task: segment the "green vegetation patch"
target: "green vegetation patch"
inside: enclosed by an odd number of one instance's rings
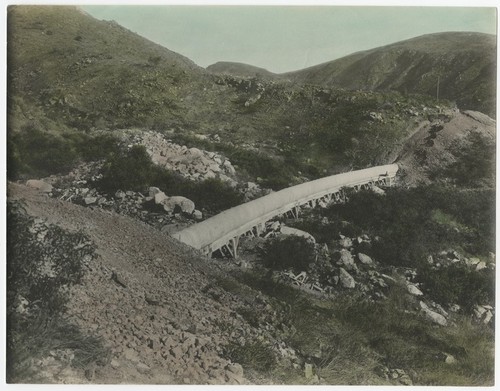
[[[29,217],[18,203],[8,203],[7,286],[7,382],[37,382],[37,374],[30,360],[46,358],[51,351],[69,349],[75,354],[71,364],[79,369],[95,361],[106,362],[109,352],[104,348],[100,339],[82,333],[75,325],[70,323],[64,316],[71,286],[80,283],[84,273],[84,264],[90,261],[95,255],[95,247],[86,236],[80,233],[69,233],[56,226],[49,225]]]
[[[313,365],[313,371],[331,385],[368,385],[397,384],[392,379],[385,377],[382,368],[401,369],[407,373],[415,385],[480,386],[492,385],[494,378],[494,333],[490,327],[472,322],[466,316],[457,316],[455,326],[437,327],[416,313],[407,310],[418,305],[418,301],[397,284],[390,288],[387,301],[370,302],[353,294],[341,295],[329,300],[319,299],[291,287],[273,282],[257,272],[247,272],[237,277],[240,281],[268,296],[277,308],[287,308],[287,323],[291,324],[294,332],[287,337],[287,343],[302,355],[305,361]],[[292,378],[295,385],[303,374],[303,368],[299,371],[291,368],[276,368],[272,374],[287,384]],[[444,363],[443,353],[451,354],[457,361],[453,364]]]
[[[67,130],[59,134],[55,134],[42,130],[34,125],[27,125],[19,132],[13,132],[8,135],[7,144],[8,163],[7,170],[8,178],[13,180],[29,176],[42,177],[54,174],[66,174],[79,163],[85,161],[94,161],[103,159],[116,152],[119,148],[118,140],[111,134],[90,135],[86,133],[79,133]]]

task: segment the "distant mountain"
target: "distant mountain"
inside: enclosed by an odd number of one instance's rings
[[[229,75],[239,77],[251,77],[268,78],[272,78],[279,77],[279,75],[271,72],[263,68],[257,67],[255,66],[237,62],[223,62],[218,62],[207,67],[206,70],[212,73],[217,74]]]
[[[478,110],[491,116],[495,116],[496,82],[496,36],[487,34],[467,32],[447,32],[426,35],[385,46],[357,53],[332,61],[283,75],[297,82],[356,90],[396,90],[402,93],[420,93],[455,101],[460,108]]]

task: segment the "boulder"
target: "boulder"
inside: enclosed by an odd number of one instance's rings
[[[85,197],[84,200],[85,205],[88,205],[93,204],[97,202],[97,197]]]
[[[447,353],[444,353],[445,357],[444,362],[447,364],[455,364],[457,362],[456,358],[452,355]]]
[[[493,316],[492,312],[488,310],[486,313],[485,318],[484,316],[483,322],[484,324],[488,324],[491,320],[493,317]]]
[[[125,191],[124,193],[122,190],[117,190],[115,193],[115,198],[122,199],[126,197]]]
[[[41,180],[30,179],[26,183],[27,186],[38,190],[45,193],[49,193],[53,191],[53,186],[50,184]]]
[[[478,271],[486,268],[487,266],[485,262],[483,261],[480,262],[476,265],[475,270]]]
[[[355,263],[354,259],[352,255],[348,250],[344,249],[340,250],[340,257],[337,263],[340,265],[344,266],[346,269],[358,271],[358,269]]]
[[[157,194],[162,192],[161,191],[159,188],[155,187],[149,187],[148,192],[149,190],[149,197],[153,197]]]
[[[438,324],[442,326],[446,326],[447,324],[447,319],[442,315],[438,313],[431,310],[424,302],[420,301],[420,306],[426,318],[434,323]]]
[[[352,247],[353,244],[351,239],[347,237],[345,237],[339,240],[339,242],[340,246],[347,249],[348,248]]]
[[[229,160],[225,160],[223,164],[225,171],[231,175],[235,175],[236,174],[236,170],[235,169]]]
[[[154,199],[156,205],[161,204],[168,198],[165,194],[165,193],[160,191],[160,192],[154,194]]]
[[[423,294],[421,290],[416,286],[413,284],[407,284],[406,288],[407,288],[408,293],[409,293],[414,296],[422,296]]]
[[[195,209],[192,216],[193,216],[194,219],[198,220],[202,220],[203,218],[203,213],[200,211],[196,209]]]
[[[369,256],[362,253],[358,253],[358,258],[361,263],[367,265],[373,265],[373,260]]]
[[[338,270],[340,271],[339,280],[342,286],[345,288],[351,289],[355,287],[356,283],[354,279],[345,269],[341,268]]]
[[[374,185],[374,186],[371,187],[371,189],[374,193],[382,195],[386,194],[384,193],[386,192],[382,189]]]
[[[185,197],[181,196],[175,196],[171,197],[168,197],[161,202],[165,211],[171,213],[175,211],[176,209],[180,209],[183,213],[191,214],[195,211],[195,206],[194,202]]]
[[[317,242],[316,241],[314,237],[310,234],[304,231],[294,228],[283,225],[281,225],[281,229],[280,230],[283,235],[288,235],[299,236],[305,238],[313,243]]]

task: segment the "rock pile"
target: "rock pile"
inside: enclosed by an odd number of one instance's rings
[[[63,188],[53,188],[50,195],[61,200],[70,201],[76,204],[91,207],[96,207],[126,215],[140,220],[159,229],[177,223],[178,229],[187,224],[203,219],[203,214],[199,210],[195,209],[195,204],[190,200],[184,197],[178,196],[168,197],[157,188],[150,188],[149,195],[145,195],[139,192],[118,190],[113,196],[99,193],[97,189],[88,187],[89,183],[85,180],[78,180],[70,183]]]
[[[236,171],[231,162],[219,153],[204,151],[197,148],[190,148],[176,144],[168,140],[161,134],[156,132],[148,131],[135,132],[131,131],[124,131],[125,136],[128,137],[129,147],[137,144],[144,145],[153,162],[156,164],[179,174],[183,177],[195,181],[200,181],[208,179],[217,178],[229,184],[235,188],[237,184],[235,180]]]

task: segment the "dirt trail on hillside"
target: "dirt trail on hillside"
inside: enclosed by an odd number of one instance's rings
[[[47,374],[47,382],[68,383],[124,383],[247,384],[241,366],[222,357],[222,345],[229,342],[255,337],[258,333],[230,308],[242,305],[237,297],[229,297],[226,291],[217,292],[229,303],[221,304],[222,299],[215,300],[205,292],[221,289],[213,285],[216,278],[225,275],[222,264],[204,257],[144,223],[97,208],[87,208],[51,198],[19,184],[8,184],[8,199],[22,201],[29,215],[40,218],[69,231],[81,230],[96,244],[98,257],[90,263],[82,284],[72,288],[67,314],[85,333],[101,336],[111,351],[110,362],[101,367]]]

